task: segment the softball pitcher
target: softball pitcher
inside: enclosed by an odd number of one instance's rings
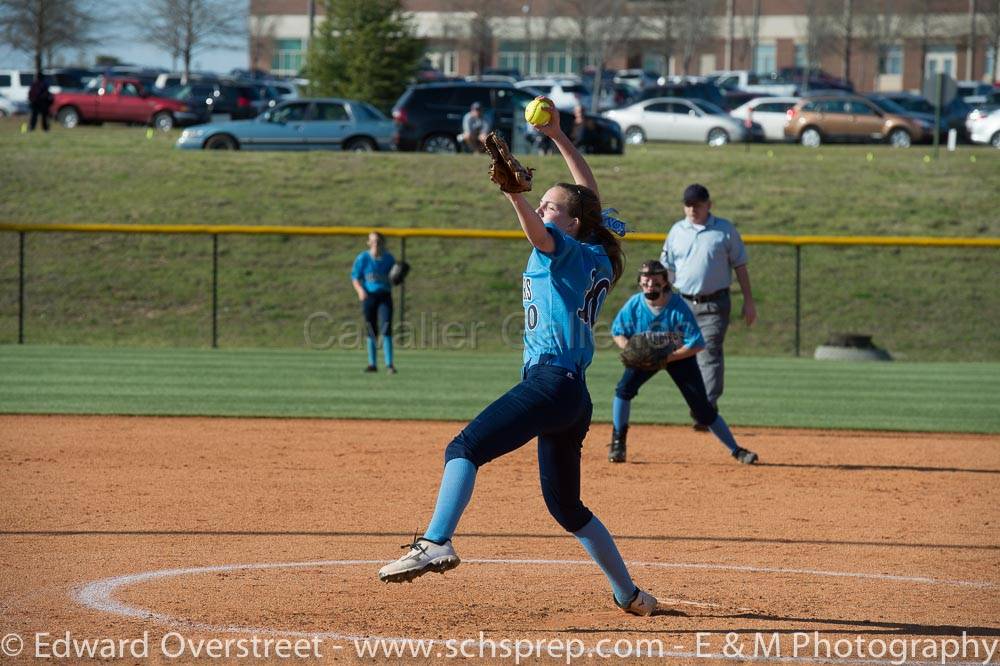
[[[446,447],[444,471],[434,512],[425,534],[407,547],[406,555],[380,569],[379,578],[386,582],[409,581],[430,571],[443,572],[460,564],[451,539],[472,494],[477,473],[483,465],[517,449],[536,436],[542,494],[549,512],[564,529],[573,534],[609,579],[615,603],[627,613],[650,616],[656,606],[656,598],[636,587],[608,530],[580,499],[581,446],[590,424],[592,404],[584,376],[594,354],[592,326],[607,295],[624,268],[619,241],[604,224],[613,223],[603,217],[595,179],[588,164],[559,127],[558,112],[553,108],[549,122],[537,128],[552,140],[565,159],[576,184],[560,183],[546,191],[536,209],[520,194],[506,194],[533,249],[523,274],[522,293],[525,321],[522,381],[486,408]]]

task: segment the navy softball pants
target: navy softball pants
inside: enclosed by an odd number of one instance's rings
[[[708,426],[714,422],[718,414],[717,408],[709,401],[700,369],[696,357],[693,356],[667,364],[666,370],[686,401],[695,420],[700,424]],[[658,372],[642,371],[627,367],[616,388],[615,396],[623,400],[631,400],[637,395],[639,388]]]
[[[374,338],[378,335],[385,336],[391,336],[393,306],[391,290],[381,292],[367,292],[367,296],[362,305],[366,328],[367,337]]]
[[[580,472],[582,443],[591,423],[592,403],[584,378],[577,373],[552,365],[535,365],[527,370],[522,381],[483,410],[446,448],[445,463],[455,458],[469,459],[477,468],[519,448],[537,435],[539,472],[543,497],[549,512],[564,529],[572,533],[578,531],[592,519],[592,513],[580,500]]]

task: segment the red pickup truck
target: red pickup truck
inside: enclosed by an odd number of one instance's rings
[[[65,127],[72,128],[87,122],[121,122],[151,125],[163,131],[168,131],[178,124],[189,124],[199,120],[186,104],[178,100],[151,95],[138,80],[125,77],[102,77],[96,86],[83,91],[57,93],[54,98],[50,113]]]

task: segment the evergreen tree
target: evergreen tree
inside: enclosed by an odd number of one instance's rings
[[[424,43],[415,36],[413,28],[403,13],[401,0],[325,0],[325,19],[318,26],[307,56],[306,73],[310,80],[310,95],[347,97],[367,101],[386,111],[391,107],[413,77],[424,54]]]

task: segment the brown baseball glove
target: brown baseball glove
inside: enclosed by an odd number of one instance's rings
[[[620,356],[622,363],[627,367],[649,372],[655,372],[666,367],[669,355],[679,347],[677,336],[671,333],[646,331],[630,338]]]
[[[495,132],[491,132],[485,140],[485,147],[491,158],[491,163],[489,171],[490,180],[498,185],[504,193],[523,193],[531,190],[534,169],[523,167],[511,153],[504,139]]]

